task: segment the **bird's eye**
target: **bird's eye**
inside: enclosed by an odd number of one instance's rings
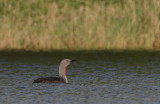
[[[70,60],[67,60],[67,62],[70,62]]]

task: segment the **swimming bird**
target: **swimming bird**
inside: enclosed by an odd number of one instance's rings
[[[60,62],[59,69],[59,77],[49,77],[39,78],[33,81],[35,82],[32,83],[68,83],[68,81],[66,75],[67,66],[72,62],[77,61],[75,60],[68,59],[64,59]]]

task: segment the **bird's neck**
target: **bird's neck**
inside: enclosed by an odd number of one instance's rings
[[[63,79],[65,82],[65,83],[69,83],[68,82],[66,75],[67,66],[63,67],[59,67],[59,77]]]
[[[65,83],[69,83],[68,82],[66,75],[65,77],[61,77],[64,81]]]

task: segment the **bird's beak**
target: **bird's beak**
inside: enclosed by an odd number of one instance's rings
[[[72,60],[69,62],[73,62],[77,60]]]

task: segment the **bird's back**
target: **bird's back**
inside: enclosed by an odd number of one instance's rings
[[[35,82],[32,83],[65,83],[64,79],[59,77],[47,77],[43,78],[39,78],[33,81]]]

